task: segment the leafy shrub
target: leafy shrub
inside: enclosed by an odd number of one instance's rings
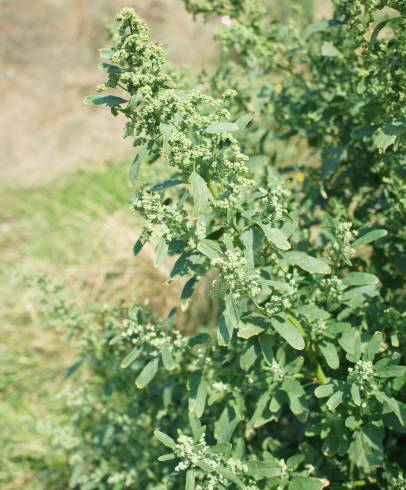
[[[145,227],[133,250],[136,255],[148,241],[157,242],[155,263],[159,268],[168,256],[177,257],[168,281],[184,280],[181,303],[185,309],[200,280],[215,273],[210,293],[223,304],[215,326],[202,326],[195,336],[185,337],[175,328],[176,310],[163,322],[142,306],[76,313],[74,303],[59,308],[55,317],[69,316],[72,335],[81,344],[82,364],[88,366],[79,390],[70,396],[71,418],[67,428],[55,428],[57,439],[65,445],[73,471],[70,486],[83,489],[99,488],[274,489],[406,488],[404,469],[405,418],[404,308],[405,168],[405,83],[406,11],[402,1],[335,0],[332,20],[313,23],[303,29],[299,21],[271,22],[268,8],[260,2],[188,0],[185,5],[196,15],[221,15],[224,25],[216,35],[226,56],[214,76],[199,75],[194,89],[167,66],[162,48],[150,41],[148,28],[130,8],[118,14],[119,28],[112,47],[101,50],[107,81],[98,90],[121,88],[125,96],[99,94],[85,99],[89,105],[107,105],[113,114],[126,117],[125,135],[139,148],[129,175],[137,190],[130,205],[145,218]],[[162,158],[172,170],[171,179],[137,188],[138,172]],[[293,166],[280,160],[281,145],[297,147],[296,160],[310,147],[313,159]],[[384,18],[386,6],[398,11]]]

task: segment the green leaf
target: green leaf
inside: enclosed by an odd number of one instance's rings
[[[331,317],[330,313],[318,307],[314,304],[307,304],[296,309],[295,312],[305,317],[309,320],[311,321],[318,320],[325,320]]]
[[[214,436],[218,443],[229,442],[234,431],[240,421],[240,417],[239,417],[233,404],[229,403],[222,412],[220,417],[217,421],[214,426]]]
[[[290,409],[296,415],[300,415],[307,411],[308,408],[306,400],[304,398],[305,392],[302,386],[298,380],[293,378],[285,378],[281,386],[282,390],[284,390],[288,396]]]
[[[369,341],[367,345],[365,353],[369,360],[373,360],[375,356],[380,350],[383,343],[383,334],[380,332],[375,332]]]
[[[197,247],[198,250],[203,254],[209,258],[212,259],[218,258],[223,256],[223,254],[222,250],[220,246],[216,241],[207,239],[203,239],[205,240],[200,241]]]
[[[158,358],[155,358],[155,359],[149,362],[143,369],[139,375],[136,379],[135,383],[137,387],[137,388],[142,389],[146,386],[152,381],[156,374],[158,370],[159,363]]]
[[[246,433],[248,438],[252,432],[252,430],[260,427],[267,423],[272,418],[272,414],[269,412],[268,408],[270,400],[270,394],[266,392],[261,394],[256,404],[254,413],[249,421],[246,426]]]
[[[402,427],[405,427],[406,423],[406,410],[402,410],[401,406],[400,406],[398,401],[392,397],[388,397],[384,392],[377,392],[375,395],[376,399],[381,403],[384,404],[387,409],[395,414],[399,421]]]
[[[87,96],[83,101],[85,105],[95,106],[102,105],[106,105],[110,107],[114,107],[122,104],[128,102],[128,100],[124,99],[123,98],[111,95],[95,95],[93,96]]]
[[[268,478],[273,478],[281,476],[281,468],[279,462],[270,460],[262,461],[248,461],[247,466],[248,466],[247,475],[257,479]]]
[[[249,270],[253,270],[255,266],[254,255],[254,233],[252,229],[250,229],[246,231],[241,235],[241,239],[245,247],[244,255],[246,260],[247,260],[247,267]]]
[[[188,252],[181,254],[175,263],[172,270],[170,274],[170,280],[176,280],[191,274],[195,274],[200,275],[204,273],[206,269],[205,264],[207,260],[206,257],[196,252]]]
[[[332,146],[324,149],[322,153],[322,166],[321,171],[322,175],[322,179],[326,179],[330,177],[335,174],[341,163],[341,162],[347,158],[347,149],[343,146]]]
[[[361,406],[362,402],[360,392],[359,386],[355,383],[354,382],[351,386],[351,393],[352,399],[355,405],[360,406]]]
[[[233,332],[233,327],[232,323],[226,320],[226,314],[224,311],[219,320],[219,323],[217,331],[217,341],[219,346],[226,346],[230,345]]]
[[[371,423],[364,427],[362,431],[355,432],[353,441],[350,445],[348,455],[350,460],[353,464],[367,472],[370,472],[372,468],[383,465],[383,455],[382,442],[384,435],[384,429]]]
[[[330,27],[330,22],[325,20],[322,21],[314,22],[307,27],[305,33],[305,38],[306,38],[312,34],[325,31]]]
[[[147,159],[148,153],[146,146],[142,146],[144,147],[141,147],[138,153],[135,157],[130,168],[129,177],[130,181],[132,185],[135,185],[139,175],[141,164]]]
[[[226,308],[219,320],[219,325],[217,333],[218,344],[221,346],[226,346],[230,344],[234,330],[239,328],[239,317],[238,308],[234,297],[231,292],[226,296],[225,302]]]
[[[236,120],[235,123],[238,127],[239,129],[243,129],[247,127],[252,120],[254,116],[254,113],[247,113]]]
[[[99,49],[99,52],[100,56],[102,59],[111,60],[112,57],[115,51],[115,49],[110,47],[105,47],[107,48],[103,48]]]
[[[245,487],[242,481],[233,473],[228,469],[223,466],[218,466],[216,469],[217,473],[224,477],[230,481],[236,484],[238,488],[244,489]]]
[[[265,329],[248,321],[243,321],[245,322],[240,322],[240,326],[237,333],[237,336],[244,339],[248,339],[255,336],[261,334],[264,330]]]
[[[178,185],[183,184],[183,181],[179,179],[169,179],[157,184],[150,188],[151,193],[152,192],[160,192],[160,191],[168,189]]]
[[[192,430],[194,442],[198,442],[203,434],[204,434],[206,426],[203,426],[200,422],[199,418],[197,416],[194,412],[189,411],[189,423]]]
[[[315,396],[318,398],[323,398],[330,397],[334,392],[334,385],[330,384],[324,384],[326,385],[321,385],[316,388],[315,391]]]
[[[322,341],[318,346],[321,352],[327,363],[331,369],[338,369],[339,365],[339,359],[335,345],[333,343],[325,341]]]
[[[357,246],[368,244],[377,240],[387,235],[388,234],[387,230],[381,229],[376,229],[365,233],[361,235],[358,239],[353,242],[352,246],[355,247],[359,247]]]
[[[269,225],[260,224],[261,229],[263,230],[265,235],[270,242],[279,249],[284,251],[289,250],[291,246],[282,231]]]
[[[272,337],[270,335],[266,334],[262,334],[259,338],[259,342],[262,354],[266,363],[271,366],[274,358]]]
[[[180,300],[181,298],[181,307],[182,311],[186,311],[189,301],[193,294],[195,290],[198,283],[198,278],[197,276],[193,276],[186,282],[182,290]]]
[[[133,255],[136,256],[138,255],[148,240],[148,235],[144,230],[141,235],[137,241],[134,245],[133,250]]]
[[[287,263],[291,265],[295,265],[306,271],[310,273],[328,274],[332,273],[330,267],[327,263],[320,259],[317,259],[303,252],[297,251],[292,251],[284,254],[284,259]]]
[[[332,44],[330,42],[324,41],[321,48],[321,54],[326,57],[336,57],[340,55],[341,54],[339,50]]]
[[[131,351],[123,360],[120,365],[121,368],[126,368],[129,366],[139,357],[143,350],[142,347],[135,346]]]
[[[375,27],[373,32],[372,33],[369,43],[369,50],[373,49],[376,42],[379,34],[382,29],[390,22],[396,21],[402,18],[399,15],[398,17],[394,17],[386,19],[378,23]]]
[[[156,252],[154,264],[156,268],[157,268],[161,267],[166,258],[168,254],[168,245],[165,239],[166,238],[161,237],[158,242],[157,249],[156,247]]]
[[[176,447],[176,443],[171,437],[160,431],[156,430],[154,432],[154,437],[165,446],[169,448],[173,449]]]
[[[194,206],[193,213],[195,218],[199,217],[200,215],[204,214],[207,209],[208,205],[208,201],[209,191],[206,183],[204,179],[197,173],[194,170],[190,176],[190,182],[192,186],[192,193],[194,201]]]
[[[171,351],[167,348],[163,348],[163,350],[161,352],[161,356],[164,367],[168,370],[172,370],[175,366],[173,358]]]
[[[158,457],[158,461],[161,462],[165,462],[170,461],[175,459],[175,455],[171,453],[167,453],[167,454],[162,455]]]
[[[239,360],[240,366],[244,371],[248,371],[252,366],[255,362],[258,356],[258,353],[256,343],[252,341],[248,342],[248,346],[242,353]]]
[[[353,308],[361,305],[365,302],[370,300],[375,297],[379,295],[379,290],[375,284],[371,286],[362,286],[353,288],[345,291],[342,297],[342,302]]]
[[[332,411],[336,411],[334,410],[342,403],[343,399],[343,392],[341,391],[337,391],[329,398],[326,404],[328,408]]]
[[[303,350],[305,346],[304,340],[301,334],[291,321],[285,317],[279,315],[271,317],[271,323],[274,329],[295,349],[299,350]]]
[[[342,283],[346,286],[366,286],[375,285],[379,284],[379,278],[374,275],[369,273],[361,272],[350,272],[342,279]]]
[[[205,132],[211,134],[218,134],[223,133],[232,132],[236,131],[240,129],[238,125],[234,123],[226,122],[216,122],[210,124],[206,127]]]
[[[288,490],[320,490],[327,486],[325,482],[319,479],[302,477],[295,477],[290,481],[289,485]]]
[[[374,373],[375,371],[376,376],[383,378],[400,377],[404,376],[406,373],[406,366],[392,365],[383,365],[381,366],[375,366]]]
[[[189,411],[194,412],[199,419],[203,415],[206,403],[207,395],[207,384],[201,372],[194,371],[191,376],[188,383],[189,395]]]
[[[360,359],[361,355],[361,338],[360,333],[357,329],[353,328],[345,332],[344,332],[339,340],[339,344],[344,350],[347,354],[347,359],[352,362],[356,362]]]
[[[186,476],[185,486],[185,490],[194,490],[195,488],[195,483],[196,475],[194,470],[191,469],[187,471]]]

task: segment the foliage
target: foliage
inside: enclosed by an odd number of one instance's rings
[[[188,89],[166,65],[162,48],[149,41],[148,26],[130,9],[123,9],[117,17],[120,26],[112,47],[101,50],[108,81],[85,103],[106,106],[127,119],[125,133],[139,148],[129,175],[137,189],[130,206],[145,218],[145,227],[134,249],[137,254],[148,241],[157,242],[155,264],[160,267],[169,255],[177,257],[168,281],[183,280],[181,300],[185,308],[202,278],[215,276],[210,292],[224,305],[215,327],[202,327],[195,336],[185,337],[175,328],[176,310],[163,322],[142,306],[76,313],[74,304],[64,305],[63,316],[71,316],[70,329],[82,347],[82,359],[74,368],[91,372],[71,399],[72,418],[62,441],[73,467],[71,486],[83,489],[102,488],[270,489],[406,488],[402,455],[406,416],[403,273],[405,206],[404,200],[405,128],[404,100],[405,10],[403,2],[336,0],[332,19],[309,25],[304,32],[300,23],[270,23],[267,6],[255,1],[189,1],[185,5],[194,13],[223,15],[224,28],[216,35],[228,57],[213,77],[200,76],[199,88]],[[321,166],[302,162],[293,169],[280,163],[273,147],[279,143],[314,148],[314,161],[321,157]],[[172,171],[169,179],[139,185],[138,175],[162,158]],[[385,6],[398,11],[384,22],[378,17]],[[102,94],[106,88],[123,90],[119,96]]]

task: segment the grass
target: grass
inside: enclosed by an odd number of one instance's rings
[[[56,278],[65,280],[69,288],[77,292],[80,300],[87,303],[100,300],[111,302],[117,297],[127,297],[134,293],[141,298],[149,296],[152,289],[162,288],[163,278],[151,265],[151,250],[146,249],[135,263],[130,250],[137,237],[140,223],[127,204],[132,193],[127,176],[128,161],[96,168],[83,170],[71,175],[59,177],[49,185],[28,189],[10,183],[1,187],[0,218],[2,260],[0,270],[0,293],[2,305],[0,356],[2,360],[0,367],[0,437],[2,442],[0,450],[0,488],[5,489],[23,489],[66,488],[66,483],[57,480],[55,475],[64,475],[66,467],[61,455],[53,453],[39,423],[45,419],[49,422],[63,416],[57,395],[63,385],[66,368],[74,361],[74,354],[56,331],[42,326],[38,318],[31,293],[23,289],[16,270],[20,268],[33,271],[43,271]],[[180,291],[168,288],[165,305],[157,305],[164,310]],[[145,169],[143,178],[148,179],[152,170]]]

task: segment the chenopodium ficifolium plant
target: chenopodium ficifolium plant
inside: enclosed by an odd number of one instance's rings
[[[251,168],[249,158],[241,151],[240,140],[248,141],[254,114],[234,114],[233,98],[239,95],[230,90],[215,98],[201,89],[178,89],[166,65],[162,48],[149,41],[148,27],[131,9],[123,9],[117,17],[120,26],[113,47],[101,51],[108,80],[100,89],[120,88],[123,96],[101,94],[86,98],[88,104],[109,106],[114,115],[122,114],[128,119],[124,133],[140,148],[129,172],[134,185],[144,164],[168,165],[173,171],[170,179],[137,189],[131,206],[145,217],[145,228],[133,250],[137,254],[148,240],[157,240],[155,265],[160,266],[168,255],[178,256],[168,280],[185,280],[181,301],[188,302],[200,280],[210,272],[218,272],[211,291],[225,303],[214,338],[201,334],[186,340],[174,332],[173,314],[165,324],[163,334],[140,318],[126,322],[122,333],[110,337],[110,349],[129,344],[122,363],[123,371],[108,388],[119,397],[130,422],[134,416],[138,421],[123,441],[115,439],[108,451],[123,451],[130,438],[134,438],[137,463],[124,462],[104,456],[105,445],[98,443],[98,459],[87,455],[94,449],[85,436],[81,464],[88,471],[74,479],[79,486],[93,468],[100,476],[98,485],[125,487],[178,488],[183,480],[186,488],[308,489],[337,488],[404,488],[401,445],[406,415],[405,395],[406,369],[402,364],[402,350],[385,318],[395,318],[399,326],[405,316],[390,308],[381,295],[379,278],[368,271],[368,261],[361,256],[362,246],[382,237],[383,230],[356,230],[341,208],[331,215],[320,209],[311,216],[312,207],[301,209],[303,189],[271,167],[267,158],[262,168]],[[161,466],[154,462],[158,447],[150,439],[149,427],[154,427],[157,440],[172,451],[159,457]],[[109,408],[114,401],[106,394],[102,402]],[[109,464],[116,466],[114,479]]]

